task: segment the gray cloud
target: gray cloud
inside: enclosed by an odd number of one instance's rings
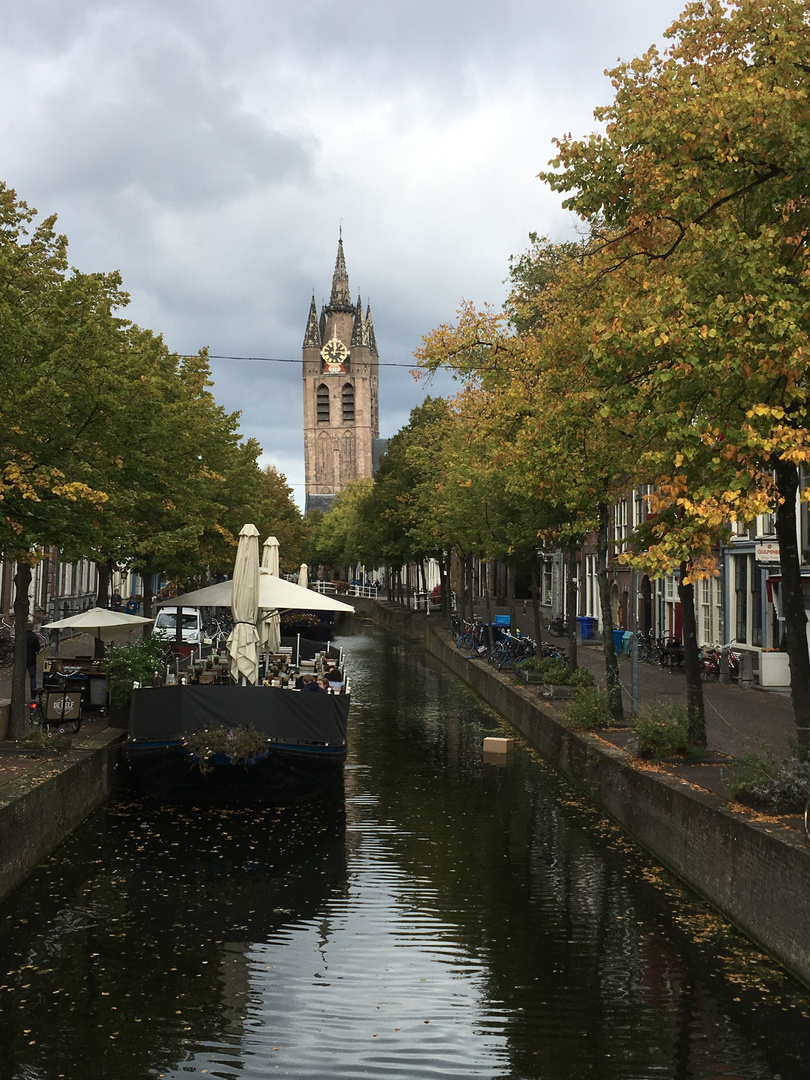
[[[171,348],[188,353],[206,344],[217,355],[279,357],[298,361],[312,289],[319,304],[328,294],[341,219],[352,290],[371,302],[381,360],[406,365],[381,371],[381,428],[392,435],[426,393],[453,390],[447,379],[425,389],[406,373],[422,334],[452,317],[461,299],[500,304],[510,255],[526,247],[530,231],[570,237],[574,225],[535,177],[551,156],[553,135],[592,130],[592,108],[611,97],[603,69],[644,50],[680,12],[679,0],[570,0],[503,0],[497,7],[482,0],[410,0],[396,5],[366,0],[126,0],[30,0],[6,7],[0,51],[0,144],[3,148],[3,179],[43,213],[55,212],[70,241],[70,261],[84,270],[120,269],[132,299],[129,317],[163,334]],[[216,396],[228,410],[242,410],[242,426],[297,486],[304,480],[299,366],[215,361]]]

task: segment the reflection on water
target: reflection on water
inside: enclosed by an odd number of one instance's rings
[[[417,648],[391,649],[394,638],[360,621],[344,641],[354,675],[350,751],[343,803],[256,812],[157,808],[128,793],[98,814],[0,908],[0,1080],[214,1076],[437,1078],[716,1078],[804,1080],[810,1044],[808,999],[781,972],[679,887],[521,746],[506,764],[483,763],[481,740],[506,726],[458,681]]]

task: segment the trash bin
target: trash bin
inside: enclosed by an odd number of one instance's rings
[[[597,620],[593,617],[589,616],[578,616],[577,618],[580,628],[580,637],[581,641],[594,640],[596,625]]]
[[[629,656],[631,649],[631,643],[633,635],[631,631],[625,631],[623,634],[623,642],[622,649],[625,654]]]
[[[613,630],[614,647],[616,654],[621,654],[624,640],[624,631],[620,630]]]

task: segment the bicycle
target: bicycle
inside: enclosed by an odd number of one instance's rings
[[[719,678],[721,671],[722,652],[727,651],[728,655],[728,674],[733,681],[739,679],[740,671],[740,655],[729,645],[722,646],[716,645],[712,648],[700,649],[701,677],[705,679],[710,678]]]
[[[638,661],[651,664],[660,664],[661,660],[661,648],[659,644],[653,636],[651,632],[637,631],[637,639]]]
[[[204,638],[210,639],[215,645],[228,637],[232,630],[233,626],[232,618],[222,616],[219,618],[213,617],[207,620],[203,626],[203,632]]]
[[[556,615],[547,624],[547,631],[554,636],[561,637],[567,637],[569,634],[569,620],[562,615]]]
[[[0,667],[7,666],[13,663],[16,637],[15,626],[14,622],[9,623],[4,618],[0,618]],[[34,631],[39,643],[38,653],[48,646],[50,640],[40,631]]]
[[[461,651],[471,651],[473,655],[482,655],[488,651],[486,626],[477,618],[472,622],[464,621],[463,628],[456,639],[456,647]]]
[[[495,645],[488,660],[499,670],[517,669],[535,654],[535,645],[532,639],[522,636],[518,631],[514,634],[506,630],[499,642]]]

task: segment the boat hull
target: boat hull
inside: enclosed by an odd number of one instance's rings
[[[177,686],[134,690],[124,755],[133,777],[144,792],[161,801],[224,805],[289,804],[323,796],[340,789],[347,750],[346,733],[349,695],[321,695],[264,687]],[[231,728],[237,725],[253,728],[267,738],[264,750],[246,763],[234,763],[221,756],[201,763],[184,744],[185,736],[219,727]]]

